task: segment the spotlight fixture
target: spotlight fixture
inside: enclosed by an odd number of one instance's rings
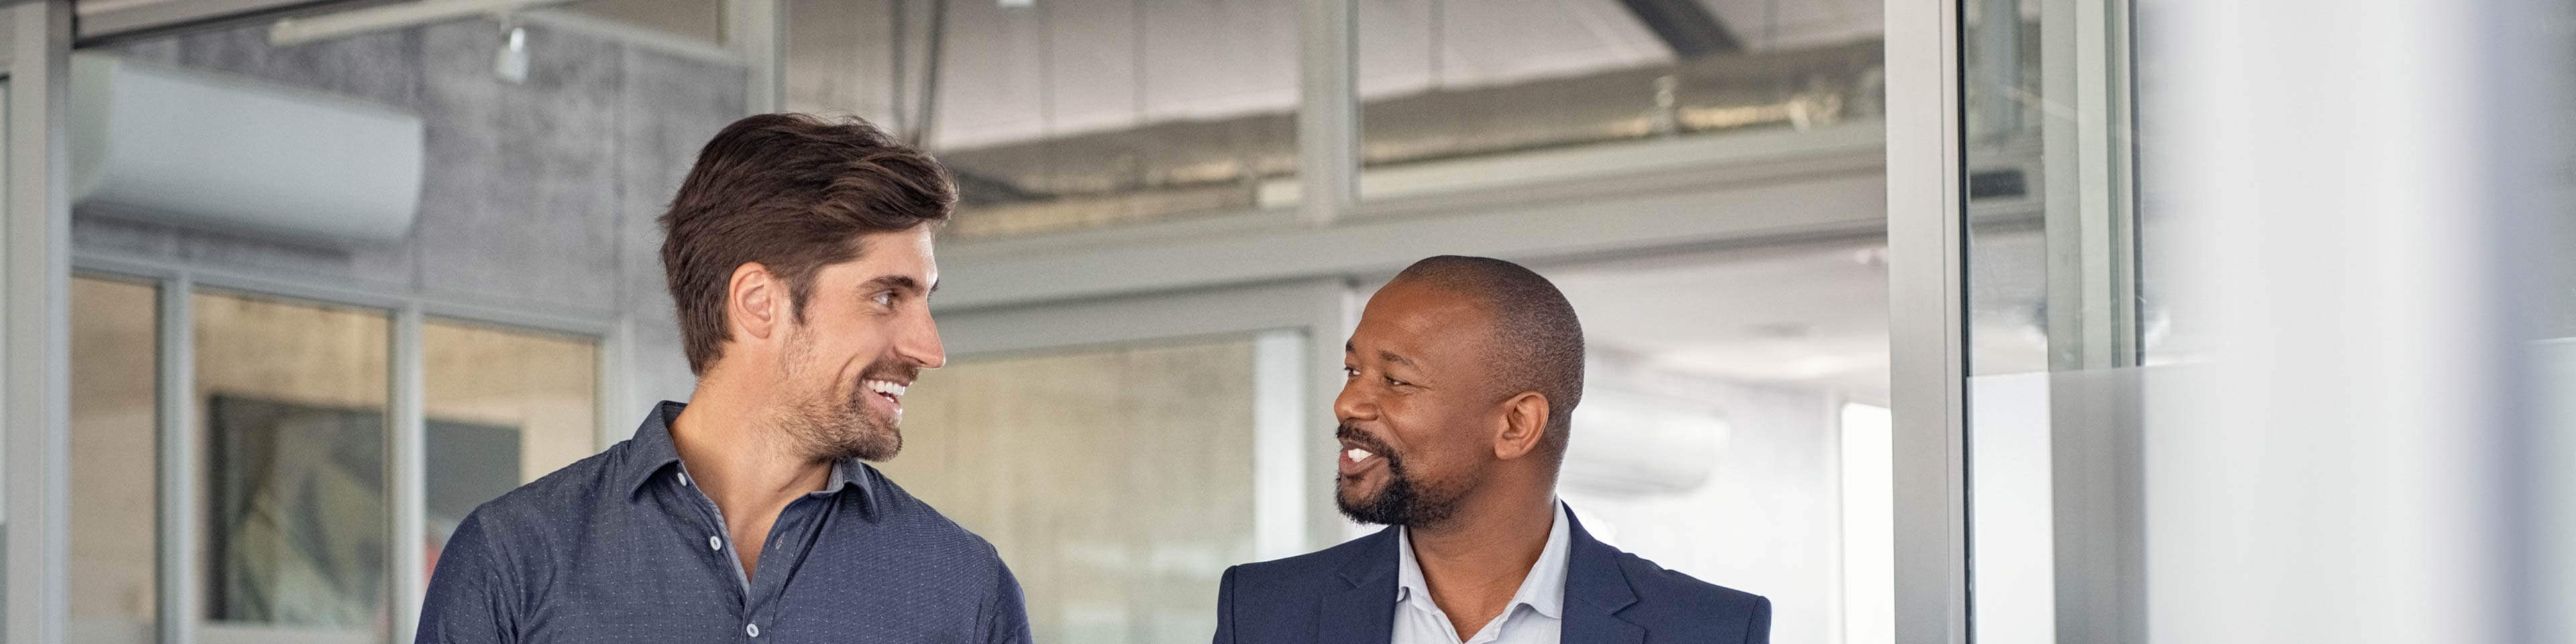
[[[497,77],[506,83],[517,84],[525,81],[530,69],[530,57],[526,47],[526,33],[524,27],[517,25],[514,21],[504,20],[505,38],[495,57],[494,70]]]

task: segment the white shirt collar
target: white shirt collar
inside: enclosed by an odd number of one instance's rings
[[[1548,538],[1538,559],[1498,618],[1508,618],[1519,605],[1527,605],[1550,619],[1562,619],[1562,608],[1570,556],[1570,531],[1564,503],[1557,501]],[[1398,530],[1399,548],[1399,589],[1397,598],[1399,603],[1419,601],[1423,607],[1438,611],[1432,604],[1426,582],[1410,543],[1408,528]]]

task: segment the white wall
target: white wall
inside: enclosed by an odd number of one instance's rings
[[[1571,480],[1559,492],[1595,536],[1619,548],[1704,581],[1769,597],[1774,602],[1773,643],[1806,644],[1833,642],[1840,614],[1841,526],[1841,455],[1836,434],[1840,409],[1828,393],[1744,385],[1674,373],[1649,373],[1596,360],[1587,373],[1586,400],[1610,391],[1642,392],[1665,398],[1682,410],[1722,414],[1725,435],[1703,484],[1679,493],[1623,494],[1584,489]],[[1614,430],[1576,424],[1572,440],[1579,444]],[[1570,451],[1568,469],[1580,466],[1572,461],[1583,447]]]

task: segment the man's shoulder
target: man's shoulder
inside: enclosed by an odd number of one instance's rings
[[[1233,568],[1231,580],[1240,589],[1258,589],[1284,591],[1314,587],[1335,588],[1327,583],[1340,580],[1340,573],[1364,557],[1379,555],[1392,556],[1392,529],[1383,530],[1314,552],[1273,560],[1238,565]]]
[[[582,459],[511,490],[479,506],[465,519],[478,525],[496,541],[514,541],[519,538],[543,535],[564,524],[578,525],[586,521],[589,510],[632,490],[619,490],[614,474],[628,444],[622,442],[609,449]]]
[[[860,464],[860,476],[866,477],[867,503],[865,510],[884,531],[879,545],[896,546],[908,550],[958,558],[974,563],[999,566],[1001,562],[997,549],[982,537],[952,520],[924,501],[916,497],[871,466]]]
[[[1749,608],[1763,600],[1762,596],[1708,582],[1682,572],[1664,568],[1652,561],[1621,550],[1617,555],[1617,559],[1631,586],[1643,597],[1716,607],[1734,607]]]
[[[1616,551],[1615,559],[1628,585],[1636,595],[1637,604],[1622,612],[1623,616],[1648,628],[1715,638],[1719,641],[1767,641],[1770,618],[1770,600],[1759,595],[1714,584],[1682,572],[1664,568],[1650,560],[1624,551]]]

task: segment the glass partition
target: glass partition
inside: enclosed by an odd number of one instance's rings
[[[1804,145],[1798,135],[1876,122],[1883,110],[1882,3],[1871,0],[1632,0],[1622,1],[1360,0],[1358,61],[1365,199],[1472,190],[1533,182],[1635,175],[1663,166],[1713,163],[1753,149],[1772,151]]]
[[[440,319],[424,322],[422,332],[424,411],[425,530],[419,542],[433,571],[445,543],[465,516],[482,503],[598,451],[598,348],[591,338]]]
[[[785,82],[789,110],[858,115],[928,148],[954,171],[962,192],[959,215],[947,234],[966,239],[1027,235],[1250,212],[1263,206],[1256,198],[1265,182],[1292,181],[1298,164],[1294,119],[1298,97],[1297,3],[1256,0],[1205,0],[1189,2],[915,2],[908,0],[797,0],[786,3]]]
[[[390,319],[385,311],[211,291],[194,294],[197,431],[204,449],[202,557],[206,636],[230,640],[272,638],[303,632],[319,641],[377,641],[387,634],[389,551],[385,455],[389,391]]]
[[[994,544],[1023,586],[1032,627],[1039,641],[1076,643],[1197,643],[1214,631],[1219,576],[1228,565],[1254,560],[1255,340],[1247,339],[1083,348],[1047,355],[959,360],[946,368],[925,372],[907,395],[903,454],[879,466],[889,478]]]
[[[1960,76],[1964,81],[1966,327],[1970,637],[1979,643],[2126,642],[2144,618],[2141,400],[2160,373],[2145,369],[2150,355],[2186,362],[2191,354],[2169,333],[2173,307],[2140,271],[2141,242],[2130,40],[2131,3],[2126,0],[1970,0],[1961,4]]]

